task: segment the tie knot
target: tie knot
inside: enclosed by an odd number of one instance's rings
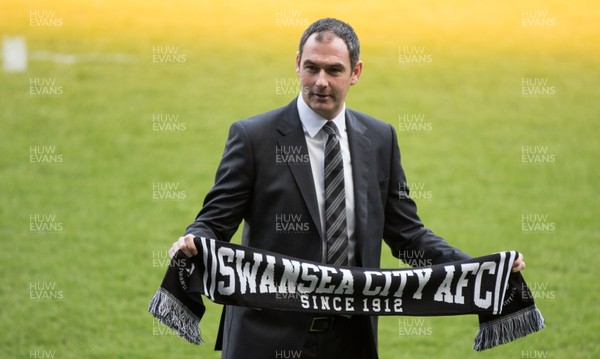
[[[336,135],[336,129],[337,127],[333,121],[327,121],[323,127],[322,127],[325,132],[329,135]]]

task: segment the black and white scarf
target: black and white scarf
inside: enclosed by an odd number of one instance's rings
[[[162,283],[150,303],[149,310],[152,315],[191,343],[202,344],[199,323],[205,311],[201,295],[219,304],[335,315],[388,315],[433,316],[469,314],[478,314],[480,325],[473,348],[479,352],[544,329],[544,319],[535,305],[532,295],[520,273],[511,273],[512,265],[518,255],[514,250],[471,259],[419,268],[401,269],[373,269],[353,267],[339,267],[290,257],[221,241],[196,237],[195,243],[201,254],[188,259],[180,250],[172,259]]]

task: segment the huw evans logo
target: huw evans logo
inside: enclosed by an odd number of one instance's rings
[[[171,259],[168,254],[168,250],[153,250],[152,255],[152,268],[164,268],[169,267],[183,268],[187,268],[189,264],[189,258],[179,258],[175,259],[175,258]]]
[[[186,54],[181,53],[180,46],[153,46],[152,51],[152,62],[162,64],[181,63],[185,63],[187,60]]]
[[[187,193],[185,190],[181,190],[179,182],[153,182],[152,187],[152,200],[185,200],[187,197]]]
[[[407,113],[405,114],[399,114],[399,130],[407,132],[428,132],[432,131],[433,125],[432,123],[425,120],[425,114],[419,113]]]
[[[303,146],[275,146],[275,163],[278,165],[305,165],[310,164],[310,159],[309,154],[303,151]]]
[[[556,292],[553,290],[551,290],[546,282],[534,282],[527,285],[522,284],[523,288],[523,299],[527,300],[536,299],[534,300],[547,299],[556,299]],[[529,291],[525,290],[527,287]]]
[[[430,200],[434,197],[432,191],[427,189],[424,182],[413,182],[409,183],[399,183],[399,200],[408,200],[410,199],[415,200]]]
[[[548,350],[523,350],[521,353],[521,359],[543,359],[548,358]]]
[[[399,318],[399,336],[428,336],[432,335],[433,331],[431,326],[427,324],[425,318]]]
[[[554,96],[557,92],[556,86],[555,86],[550,83],[548,78],[542,77],[523,77],[521,80],[521,95],[525,97],[535,97]]]
[[[309,24],[309,18],[301,16],[303,15],[302,10],[292,9],[278,9],[275,13],[275,25],[278,27],[301,27],[306,28]]]
[[[179,114],[161,113],[154,113],[152,116],[152,128],[154,132],[181,132],[187,130],[187,123],[179,121]]]
[[[297,95],[300,90],[300,79],[297,77],[277,77],[275,80],[275,95]]]
[[[432,63],[432,55],[425,52],[425,46],[405,45],[403,46],[399,46],[399,64],[419,64]]]
[[[56,83],[56,78],[34,77],[29,79],[29,94],[36,96],[55,96],[62,95],[64,91],[63,86]]]
[[[42,232],[46,233],[53,232],[63,232],[63,223],[58,221],[56,214],[36,213],[31,213],[30,215],[29,228],[30,232]]]
[[[425,250],[403,250],[398,253],[399,261],[399,268],[422,267],[427,267],[433,265],[432,259],[428,258],[425,258]]]
[[[301,358],[302,352],[301,350],[277,350],[276,349],[274,358],[277,359],[284,359]]]
[[[29,12],[29,25],[34,28],[38,27],[49,28],[59,28],[63,26],[63,18],[58,16],[56,10],[42,9],[31,9]]]
[[[556,161],[556,155],[550,152],[548,146],[543,146],[537,145],[533,146],[527,145],[529,146],[521,146],[521,164],[554,164]]]
[[[302,214],[275,214],[275,229],[276,233],[308,233],[310,229],[310,225],[308,221],[304,220]]]
[[[44,349],[30,349],[29,354],[29,358],[32,359],[51,359],[55,358],[56,354],[56,350]]]
[[[62,290],[58,289],[55,282],[29,282],[29,298],[32,300],[60,300],[64,299],[64,295]]]
[[[556,229],[556,224],[550,220],[548,214],[530,213],[524,214],[521,215],[521,226],[522,232],[554,232]]]
[[[41,145],[29,146],[29,163],[54,164],[62,164],[64,159],[62,154],[57,153],[56,146],[52,145],[52,146]]]
[[[547,27],[556,27],[556,18],[552,17],[546,9],[526,9],[521,11],[521,25],[524,27],[536,27],[540,28]]]
[[[176,336],[177,334],[175,331],[161,323],[158,319],[154,318],[152,318],[152,335],[155,336]]]

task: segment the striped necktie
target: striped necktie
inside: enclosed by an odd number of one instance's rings
[[[327,252],[327,263],[339,266],[344,266],[348,265],[348,238],[346,218],[346,202],[343,164],[340,144],[336,134],[336,126],[332,121],[328,121],[322,128],[328,135],[325,148],[324,171],[325,203],[325,221]]]

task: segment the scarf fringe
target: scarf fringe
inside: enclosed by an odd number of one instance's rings
[[[175,331],[181,337],[194,344],[203,344],[199,327],[200,318],[193,313],[175,297],[161,287],[157,291],[150,302],[148,311],[163,324]]]
[[[542,330],[545,326],[543,316],[536,306],[531,306],[516,312],[488,322],[481,323],[480,328],[476,336],[474,343],[474,350],[481,351],[510,342],[525,336]]]

